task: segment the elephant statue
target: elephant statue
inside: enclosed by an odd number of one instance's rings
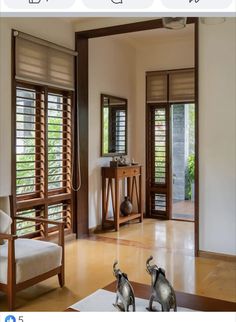
[[[134,313],[135,311],[135,299],[134,292],[132,286],[129,281],[128,278],[127,274],[123,273],[122,272],[119,268],[117,268],[118,261],[115,261],[113,265],[113,273],[117,280],[116,295],[116,301],[113,305],[121,311],[127,312],[129,311],[129,307],[132,306],[133,310]]]
[[[146,264],[146,269],[149,274],[150,274],[151,278],[151,296],[149,302],[149,307],[146,309],[150,311],[156,311],[153,307],[153,301],[157,301],[161,306],[163,312],[168,312],[172,309],[175,311],[177,311],[176,295],[172,286],[166,278],[164,269],[157,267],[157,265],[150,265],[150,261],[152,261],[153,257],[151,256],[147,259]]]

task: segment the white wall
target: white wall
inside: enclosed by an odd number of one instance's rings
[[[134,124],[133,118],[135,106],[135,51],[129,46],[120,42],[115,41],[110,37],[91,39],[89,42],[89,228],[95,227],[101,223],[101,215],[102,211],[101,206],[101,166],[105,165],[109,165],[110,158],[101,158],[101,116],[100,97],[101,93],[108,94],[129,99],[128,100],[128,155],[132,156],[132,148],[133,140],[129,139],[133,136],[132,131]]]
[[[0,96],[0,196],[8,196],[11,192],[11,29],[16,29],[67,47],[73,49],[74,47],[74,32],[70,23],[62,20],[63,19],[49,18],[0,18]]]
[[[200,147],[200,249],[219,253],[236,254],[236,19],[227,19],[226,23],[219,25],[212,26],[200,25],[200,78],[199,82],[200,100]]]

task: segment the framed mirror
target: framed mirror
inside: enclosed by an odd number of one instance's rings
[[[123,155],[127,155],[127,113],[128,103],[127,99],[113,96],[105,94],[101,94],[101,118],[102,122],[101,149],[101,153],[103,157],[119,156]]]

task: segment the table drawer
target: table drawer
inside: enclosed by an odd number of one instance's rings
[[[140,167],[130,167],[124,168],[126,167],[122,167],[117,170],[118,177],[134,177],[132,176],[140,175],[141,173]]]

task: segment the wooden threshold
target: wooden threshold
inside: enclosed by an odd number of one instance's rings
[[[212,259],[225,261],[232,262],[236,263],[236,256],[234,255],[230,255],[221,253],[217,253],[205,251],[199,251],[198,253],[199,257],[207,258]]]

